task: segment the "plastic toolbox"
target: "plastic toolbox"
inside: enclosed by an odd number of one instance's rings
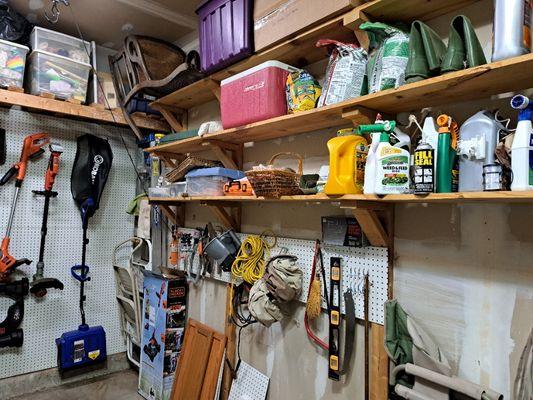
[[[201,67],[204,72],[211,73],[230,65],[251,55],[254,51],[253,40],[253,0],[208,0],[203,2],[196,11],[199,17],[199,29],[200,45]]]
[[[61,99],[75,99],[85,103],[86,99],[89,74],[91,70],[91,65],[70,60],[65,57],[42,51],[36,50],[31,53],[29,57],[29,64],[28,81],[26,86],[31,94],[38,95],[45,93],[52,94]]]
[[[222,124],[225,129],[239,126],[287,114],[287,103],[285,89],[288,73],[297,69],[286,64],[276,61],[268,61],[221,81],[221,110]]]
[[[186,174],[187,190],[188,195],[193,196],[224,196],[224,185],[229,181],[244,178],[245,174],[241,171],[217,167],[205,168],[194,170]]]
[[[30,38],[30,45],[33,51],[38,50],[62,56],[70,59],[74,61],[90,64],[90,57],[91,47],[90,43],[71,36],[36,26],[32,30]]]
[[[0,87],[23,87],[25,66],[27,53],[29,52],[29,48],[25,46],[15,43],[3,40],[0,40]]]

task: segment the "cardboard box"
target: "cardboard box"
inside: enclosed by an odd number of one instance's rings
[[[259,51],[276,43],[304,29],[317,24],[326,20],[330,17],[337,15],[354,7],[354,3],[363,3],[355,0],[255,0],[254,7],[254,32],[255,52]]]
[[[355,218],[343,216],[328,216],[326,217],[322,217],[322,242],[327,245],[354,247],[364,247],[369,245],[369,244],[359,224]]]
[[[148,400],[169,400],[182,343],[187,316],[186,312],[187,284],[185,278],[168,279],[148,271],[144,271],[144,281],[143,290],[144,294],[141,353],[138,393]]]

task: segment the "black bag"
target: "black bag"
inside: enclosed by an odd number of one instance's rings
[[[112,164],[113,154],[110,146],[107,140],[88,134],[77,138],[77,150],[72,171],[71,180],[71,190],[73,198],[81,212],[85,220],[91,217],[98,208],[101,196],[105,187]]]
[[[25,18],[11,7],[8,0],[0,0],[0,39],[16,42],[25,45],[29,44],[29,37],[33,27]]]

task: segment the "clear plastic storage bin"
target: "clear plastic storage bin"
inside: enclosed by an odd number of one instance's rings
[[[75,99],[81,101],[82,103],[86,101],[89,74],[91,70],[91,65],[74,61],[67,58],[46,52],[37,50],[32,52],[29,57],[29,69],[27,87],[30,93],[36,95],[40,95],[43,93],[50,93],[61,99]]]
[[[163,197],[170,197],[170,188],[167,186],[163,187],[154,187],[148,188],[148,195],[150,198]]]
[[[85,42],[75,37],[39,27],[34,27],[30,37],[30,44],[33,51],[38,50],[68,58],[74,61],[90,64],[90,59],[89,55],[91,51],[91,47],[89,42]]]
[[[25,46],[15,43],[3,40],[0,40],[0,87],[23,87],[24,73],[27,53],[29,52],[29,48]]]
[[[224,196],[224,185],[230,180],[226,177],[218,176],[200,176],[196,177],[186,177],[187,185],[187,192],[189,196]]]

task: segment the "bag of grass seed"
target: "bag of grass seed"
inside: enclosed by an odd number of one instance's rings
[[[366,31],[369,38],[371,53],[367,66],[368,82],[368,93],[374,93],[383,90],[399,87],[405,83],[405,70],[407,65],[409,54],[409,37],[407,33],[395,27],[382,23],[366,22],[360,25],[360,29]]]

